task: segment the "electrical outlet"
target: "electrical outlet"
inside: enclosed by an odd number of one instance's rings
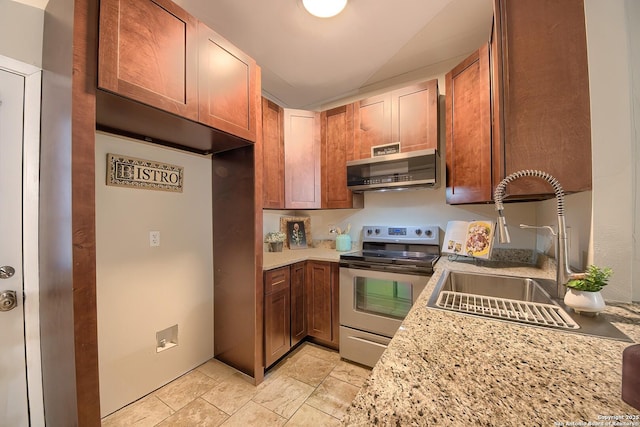
[[[149,234],[149,241],[150,247],[156,247],[160,246],[160,232],[158,231],[150,231]]]

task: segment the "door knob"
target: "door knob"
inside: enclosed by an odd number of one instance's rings
[[[9,311],[17,306],[17,299],[16,292],[11,290],[7,290],[0,292],[0,311]]]
[[[15,270],[13,267],[9,266],[1,266],[0,269],[0,279],[6,279],[10,278],[15,274]]]

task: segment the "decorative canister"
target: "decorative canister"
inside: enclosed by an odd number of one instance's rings
[[[282,252],[283,248],[283,242],[270,242],[268,243],[269,247],[269,252]]]
[[[350,235],[346,234],[341,234],[336,236],[336,250],[339,251],[350,251],[351,249],[351,239]]]

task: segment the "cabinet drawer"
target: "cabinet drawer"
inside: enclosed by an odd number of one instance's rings
[[[367,366],[372,367],[376,364],[392,339],[386,337],[342,326],[339,327],[340,335],[339,342],[340,356],[345,359],[352,360]]]
[[[264,279],[265,295],[267,295],[284,289],[288,289],[290,285],[290,270],[289,266],[267,271],[264,274]]]

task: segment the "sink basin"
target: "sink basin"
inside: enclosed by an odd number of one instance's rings
[[[590,317],[581,316],[567,308],[561,300],[552,298],[549,293],[555,293],[556,285],[554,280],[524,278],[518,277],[445,270],[437,284],[428,302],[429,307],[461,313],[467,315],[486,317],[533,326],[559,329],[580,334],[597,336],[631,342],[631,340],[601,315]]]
[[[451,271],[445,274],[438,285],[439,291],[447,291],[513,300],[519,301],[540,303],[547,304],[555,304],[551,297],[541,286],[538,281],[528,278],[482,274]]]
[[[541,281],[528,278],[450,271],[445,271],[437,285],[429,301],[430,306],[458,312],[539,326],[567,329],[576,329],[580,327],[565,310],[556,303],[541,285]]]

